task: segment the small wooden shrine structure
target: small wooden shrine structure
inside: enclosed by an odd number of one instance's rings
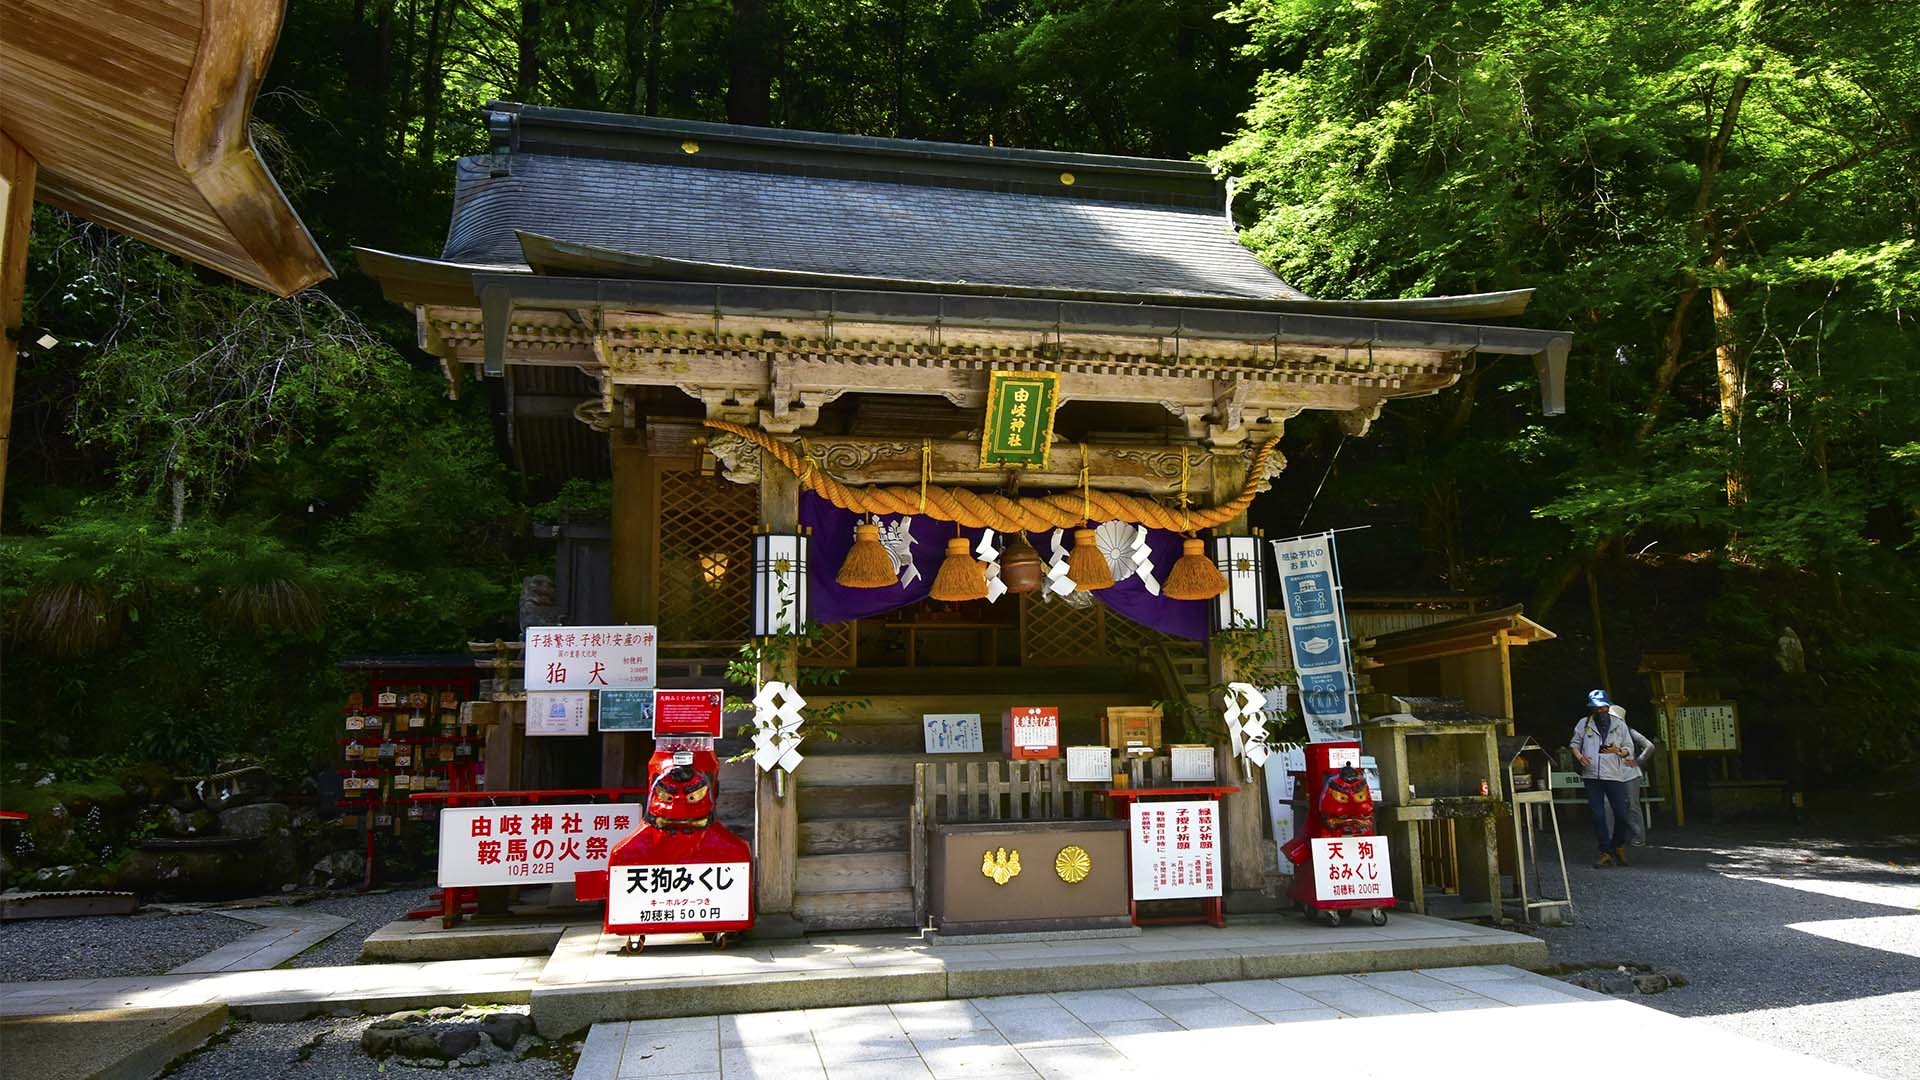
[[[278,37],[284,6],[279,0],[145,0],[136,4],[75,0],[0,0],[0,272],[0,315],[7,337],[0,355],[0,494],[3,488],[32,204],[37,199],[282,296],[331,277],[331,268],[258,156],[248,135],[252,106]]]
[[[1051,537],[1112,520],[1139,534],[1164,580],[1188,533],[1247,534],[1246,507],[1285,464],[1275,445],[1287,421],[1307,409],[1336,412],[1348,433],[1363,435],[1389,399],[1441,392],[1473,364],[1517,354],[1536,364],[1546,413],[1560,412],[1568,334],[1496,325],[1524,310],[1528,291],[1413,300],[1321,301],[1290,288],[1237,241],[1222,183],[1196,163],[830,135],[490,103],[483,111],[492,149],[461,161],[449,238],[437,258],[360,249],[361,265],[415,318],[420,346],[440,358],[455,395],[478,374],[504,414],[512,453],[531,474],[611,478],[607,620],[659,627],[662,679],[709,677],[754,629],[753,537],[812,529],[806,593],[819,634],[796,659],[846,671],[838,687],[807,689],[810,714],[841,705],[836,741],[817,736],[783,794],[761,775],[753,821],[763,925],[788,917],[809,928],[909,925],[916,910],[908,828],[925,713],[980,713],[992,749],[1004,707],[1056,705],[1065,743],[1092,742],[1104,708],[1204,697],[1230,674],[1206,648],[1210,603],[1171,600],[1137,574],[1101,592],[1031,593],[945,604],[926,599],[948,543],[1017,531],[1047,555]],[[994,374],[1037,377],[1053,386],[1050,435],[1031,468],[984,463]],[[1267,872],[1261,796],[1248,784],[1225,805],[1229,888],[1257,900]],[[861,521],[885,524],[899,584],[857,590],[835,584]],[[643,759],[638,736],[608,736],[601,757],[602,784],[631,782]]]

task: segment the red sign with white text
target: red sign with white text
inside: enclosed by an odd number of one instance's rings
[[[724,691],[719,689],[663,689],[655,691],[654,736],[683,735],[721,738],[724,707]]]

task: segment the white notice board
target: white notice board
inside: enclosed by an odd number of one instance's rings
[[[1132,896],[1136,901],[1221,896],[1224,884],[1221,864],[1219,803],[1214,800],[1135,802],[1130,807],[1130,828]]]

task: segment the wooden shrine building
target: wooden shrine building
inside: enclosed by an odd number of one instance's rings
[[[1391,301],[1315,301],[1284,283],[1237,241],[1223,185],[1202,164],[761,129],[493,103],[483,110],[492,152],[461,160],[448,242],[437,258],[360,250],[361,263],[416,319],[419,345],[441,358],[453,393],[480,377],[504,400],[513,452],[531,473],[612,478],[607,607],[572,611],[568,621],[657,624],[665,674],[710,674],[754,631],[753,534],[812,531],[807,616],[820,628],[797,661],[845,670],[838,686],[807,688],[809,715],[837,715],[837,740],[814,736],[784,791],[762,774],[754,805],[762,921],[790,915],[808,928],[907,925],[919,917],[909,808],[925,713],[980,713],[991,750],[1002,709],[1022,703],[1058,706],[1065,743],[1093,742],[1105,707],[1201,699],[1226,673],[1206,648],[1210,603],[1162,596],[1185,533],[1246,534],[1245,506],[1285,464],[1273,444],[1289,419],[1308,409],[1336,412],[1348,433],[1363,435],[1388,400],[1443,391],[1471,364],[1514,354],[1534,361],[1547,413],[1560,412],[1568,334],[1494,325],[1524,310],[1529,292]],[[1054,543],[1113,517],[1119,530],[1097,537],[1122,581],[1109,590],[1034,591],[948,603],[927,598],[948,544],[964,540],[963,564],[988,527],[1068,561]],[[994,378],[1045,379],[1057,397],[1050,435],[1031,468],[982,463]],[[1230,889],[1255,899],[1265,883],[1262,798],[1249,785],[1225,804]],[[884,525],[898,585],[842,588],[834,572],[852,561],[856,522]],[[631,780],[640,754],[607,735],[602,778]]]

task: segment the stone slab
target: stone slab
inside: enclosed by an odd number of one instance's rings
[[[159,1074],[172,1060],[204,1043],[227,1024],[228,1010],[219,1004],[180,1007],[55,1013],[0,1021],[0,1080],[146,1080]]]
[[[604,1021],[661,1019],[738,1012],[756,1012],[936,1000],[948,996],[948,974],[933,968],[851,968],[761,975],[735,975],[690,979],[538,987],[531,993],[530,1012],[537,1032],[547,1039],[566,1038]]]
[[[600,924],[598,915],[573,912],[562,915],[551,912],[534,913],[523,910],[503,917],[470,917],[452,929],[442,928],[438,919],[401,919],[383,926],[367,938],[360,949],[362,963],[411,963],[496,957],[543,956],[551,952],[569,929],[589,925],[597,932]]]
[[[12,891],[0,894],[0,921],[132,914],[139,907],[136,895],[130,892],[91,890],[69,891]]]
[[[930,944],[944,945],[1005,944],[1102,939],[1111,938],[1138,937],[1144,932],[1138,925],[1125,927],[1095,928],[1077,930],[964,934],[948,934],[936,930],[927,932],[923,939]]]

